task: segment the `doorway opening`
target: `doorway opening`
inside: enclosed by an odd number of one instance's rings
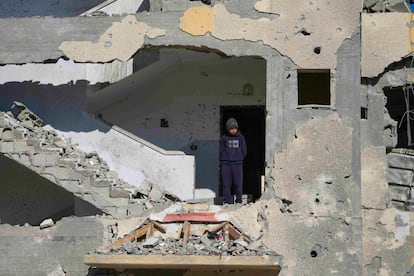
[[[151,47],[140,49],[134,57],[134,73],[120,81],[88,95],[87,112],[103,121],[123,129],[167,151],[180,151],[194,158],[194,185],[185,186],[185,190],[192,190],[196,199],[211,199],[219,197],[219,168],[220,112],[220,106],[266,106],[266,60],[257,56],[227,56],[217,50],[191,47],[176,47]],[[177,185],[185,185],[178,179],[173,179]],[[259,192],[249,192],[258,196]]]
[[[221,135],[225,134],[225,122],[232,117],[238,121],[239,129],[246,139],[247,149],[247,154],[243,164],[243,195],[247,195],[247,200],[256,200],[261,196],[262,186],[262,176],[264,175],[265,167],[265,108],[264,104],[259,106],[220,106],[220,117]],[[219,186],[220,196],[222,196],[222,183],[220,179],[220,188]]]

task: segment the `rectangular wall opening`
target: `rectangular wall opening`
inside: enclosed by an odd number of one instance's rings
[[[298,77],[298,105],[330,105],[331,101],[330,78],[330,69],[299,69],[297,73]]]

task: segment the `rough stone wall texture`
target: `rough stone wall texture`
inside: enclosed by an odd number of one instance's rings
[[[83,264],[83,255],[102,245],[104,241],[105,231],[104,223],[98,218],[94,217],[74,218],[65,218],[57,222],[55,226],[41,230],[37,227],[23,226],[25,227],[15,227],[5,224],[0,225],[0,275],[48,275],[48,273],[63,271],[67,275],[86,275],[88,270],[87,266]],[[63,275],[61,274],[51,274],[54,275]]]
[[[264,235],[265,244],[280,253],[285,258],[286,266],[284,273],[288,275],[298,275],[307,268],[312,269],[319,267],[318,273],[325,275],[335,273],[353,275],[357,275],[361,273],[359,262],[361,252],[359,248],[358,227],[354,219],[358,220],[357,214],[353,214],[352,205],[360,199],[353,197],[354,184],[351,177],[352,171],[352,129],[339,119],[337,115],[333,114],[326,117],[319,117],[312,119],[296,128],[295,139],[287,144],[286,150],[276,154],[272,176],[274,180],[273,188],[277,196],[281,198],[285,205],[286,214],[279,211],[280,207],[273,201],[268,203],[262,202],[262,206],[269,205],[263,210],[267,215],[268,230]]]

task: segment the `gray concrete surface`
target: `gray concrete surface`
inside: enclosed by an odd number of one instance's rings
[[[386,95],[390,87],[399,88],[411,79],[405,68],[410,66],[410,60],[397,60],[408,54],[407,20],[408,14],[389,13],[363,14],[361,22],[362,3],[369,12],[399,9],[400,1],[328,1],[306,1],[299,3],[288,1],[247,1],[225,0],[211,8],[197,1],[151,1],[151,12],[135,15],[136,21],[145,23],[145,35],[140,31],[139,38],[144,38],[144,45],[124,45],[128,51],[137,50],[142,46],[190,46],[199,50],[218,51],[230,56],[257,56],[266,60],[265,102],[266,106],[266,189],[262,199],[255,203],[235,210],[242,219],[242,224],[261,234],[265,246],[281,254],[283,265],[281,275],[325,275],[329,274],[352,275],[402,275],[411,269],[411,185],[412,171],[403,166],[397,165],[387,173],[387,153],[400,142],[403,134],[398,130],[395,114],[388,108]],[[99,60],[104,50],[98,42],[106,40],[107,31],[122,21],[123,17],[46,18],[0,19],[1,50],[0,64],[22,64],[55,59],[70,52],[76,61],[91,46],[98,54],[88,54],[85,60]],[[323,106],[298,106],[298,69],[330,69],[331,104]],[[94,130],[97,122],[81,121],[80,125],[67,123],[62,130],[80,135],[85,129]],[[6,137],[1,145],[2,152],[8,154],[25,148],[23,144],[12,141]],[[62,255],[61,259],[48,262],[49,256],[43,258],[53,271],[61,264],[65,271],[69,259]],[[54,154],[35,157],[35,164],[54,164]],[[69,170],[53,167],[48,168],[59,178],[65,179]],[[82,89],[91,94],[101,89],[104,85],[91,86],[84,82]],[[33,101],[41,103],[44,87],[38,85],[39,91],[30,96]],[[86,200],[104,209],[102,203],[88,195]],[[32,166],[31,159],[19,155],[21,164]],[[361,68],[372,68],[374,73],[361,75]],[[50,110],[46,120],[52,120],[58,110]],[[367,109],[367,118],[361,119],[361,106]],[[70,47],[62,52],[58,49],[64,41]],[[161,113],[166,112],[166,104],[159,101]],[[16,263],[27,265],[27,261],[16,257]],[[380,45],[397,45],[394,51]],[[0,242],[1,246],[17,248],[5,242]],[[322,50],[319,54],[312,50],[319,45]],[[58,253],[62,254],[66,245],[62,243]],[[113,34],[125,35],[121,28]],[[77,94],[64,94],[63,98],[68,98]],[[213,101],[216,97],[211,95],[206,101]],[[36,246],[31,237],[29,246]],[[360,45],[367,38],[369,44]],[[14,97],[9,92],[4,98]],[[199,12],[198,16],[192,16],[192,12]],[[410,164],[408,158],[401,163]],[[12,85],[5,83],[3,89]],[[383,44],[377,42],[378,35]],[[123,206],[117,203],[113,207]]]

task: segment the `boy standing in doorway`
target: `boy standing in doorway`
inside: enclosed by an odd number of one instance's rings
[[[243,161],[247,152],[247,148],[244,136],[240,132],[237,121],[233,118],[229,118],[226,122],[226,128],[227,132],[222,136],[220,143],[220,153],[221,169],[223,188],[224,204],[233,204],[232,188],[234,189],[236,197],[236,203],[242,203],[243,183]]]

